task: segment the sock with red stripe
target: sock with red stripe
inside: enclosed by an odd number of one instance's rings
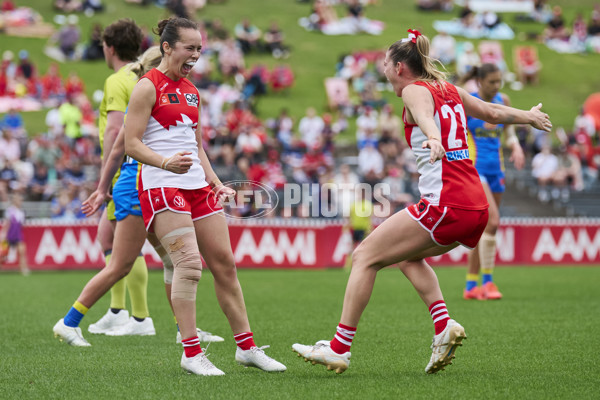
[[[330,344],[331,349],[336,353],[343,354],[349,351],[352,344],[353,339],[356,332],[356,327],[350,327],[340,323],[337,328],[336,333]]]
[[[198,354],[202,353],[202,348],[201,350],[200,342],[198,336],[195,336],[190,338],[182,340],[182,343],[186,357],[189,358],[196,356]]]
[[[238,347],[242,350],[248,350],[256,346],[253,339],[253,333],[251,332],[243,332],[245,333],[241,333],[234,335],[234,338]]]
[[[447,323],[450,318],[445,303],[442,299],[433,303],[429,307],[429,311],[433,320],[434,324],[435,332],[436,335],[442,332],[446,327]]]

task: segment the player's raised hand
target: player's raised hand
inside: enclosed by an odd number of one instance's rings
[[[532,120],[530,123],[535,128],[545,131],[551,131],[552,127],[552,124],[549,118],[549,115],[541,111],[542,103],[537,104],[539,105],[532,107],[530,111]]]

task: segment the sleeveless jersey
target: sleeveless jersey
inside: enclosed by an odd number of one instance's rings
[[[504,128],[503,124],[494,125],[473,117],[468,117],[467,120],[468,129],[471,134],[469,137],[469,145],[470,157],[473,161],[477,170],[481,173],[486,174],[497,174],[503,170],[503,165],[501,155],[501,142],[500,138]],[[491,101],[491,103],[500,104],[504,105],[504,101],[498,92]],[[476,91],[470,95],[481,99]]]
[[[147,165],[142,166],[139,191],[143,191],[154,188],[167,187],[191,190],[201,188],[208,185],[205,179],[205,173],[201,165],[198,155],[198,145],[195,134],[198,123],[199,113],[199,94],[197,88],[188,80],[184,78],[174,81],[156,69],[153,69],[142,77],[150,80],[155,87],[156,99],[146,128],[141,141],[155,152],[164,157],[169,157],[181,151],[188,151],[192,153],[189,157],[193,159],[193,164],[186,174],[176,174],[163,169]]]
[[[460,96],[455,87],[447,82],[443,82],[444,91],[437,85],[433,86],[425,82],[418,81],[413,84],[428,88],[434,100],[434,120],[441,133],[441,141],[447,155],[442,159],[430,165],[430,148],[422,149],[422,144],[427,138],[418,125],[408,123],[406,117],[406,109],[402,110],[406,139],[416,156],[417,168],[420,175],[419,182],[419,189],[422,197],[426,199],[433,205],[445,206],[462,209],[473,210],[487,209],[488,205],[480,180],[479,176],[470,159],[467,140],[466,116]]]

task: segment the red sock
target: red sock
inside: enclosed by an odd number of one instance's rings
[[[253,333],[251,332],[243,332],[245,333],[241,333],[234,335],[234,338],[238,347],[243,350],[248,350],[256,346],[253,339]]]
[[[436,335],[442,332],[446,327],[447,323],[450,318],[445,303],[442,299],[431,304],[429,308],[430,313],[434,323],[435,333]]]
[[[340,323],[337,328],[336,334],[330,344],[331,349],[335,352],[339,354],[343,354],[349,351],[356,331],[356,327],[351,327],[344,325]]]
[[[190,338],[182,340],[182,343],[186,357],[189,358],[196,356],[198,354],[202,353],[202,350],[200,346],[200,342],[198,336],[195,336]]]

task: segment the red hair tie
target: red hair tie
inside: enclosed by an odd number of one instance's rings
[[[417,37],[422,35],[418,30],[408,29],[407,33],[408,31],[409,33],[408,38],[402,39],[402,42],[413,41],[411,42],[416,44],[417,38]]]

